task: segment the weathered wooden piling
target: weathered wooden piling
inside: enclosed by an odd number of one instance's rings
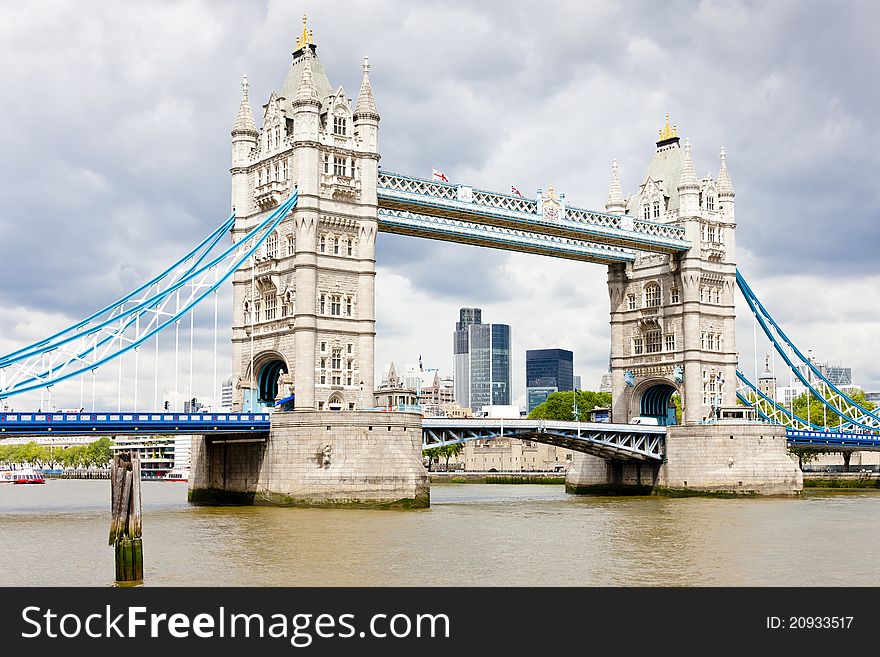
[[[109,542],[115,549],[116,582],[138,582],[143,580],[143,562],[140,482],[141,478],[140,462],[138,457],[128,452],[117,452],[113,457],[110,476],[111,482],[112,515]]]

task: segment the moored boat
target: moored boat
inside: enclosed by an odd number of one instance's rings
[[[172,482],[187,482],[189,477],[189,469],[175,468],[165,474],[162,478],[163,481]]]

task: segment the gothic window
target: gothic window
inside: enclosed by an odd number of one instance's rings
[[[320,361],[320,368],[322,369],[326,369],[326,358],[321,358]]]
[[[337,374],[334,373],[332,377],[332,385],[337,386],[341,385],[341,375]]]
[[[653,204],[653,217],[656,219],[660,217],[660,205],[659,201],[654,201]]]
[[[680,302],[680,294],[677,288],[673,287],[670,292],[670,302],[675,304]]]
[[[326,253],[326,236],[322,235],[320,239],[319,247],[319,251],[322,253]]]
[[[351,297],[347,297],[346,300],[346,316],[352,317],[352,301]]]
[[[266,247],[266,253],[268,258],[277,258],[278,236],[276,232],[272,232],[267,238]]]
[[[353,377],[349,372],[346,377],[346,385],[350,386],[353,385]]]
[[[338,116],[334,116],[333,123],[333,134],[345,136],[347,132],[347,121],[346,117]]]
[[[353,359],[349,358],[347,360],[346,368],[350,373],[353,369]]]
[[[251,324],[253,323],[253,317],[250,312],[251,310],[249,302],[246,300],[243,305],[244,319],[244,323]]]
[[[286,159],[281,161],[281,177],[282,182],[287,180],[287,164]]]
[[[335,255],[339,255],[340,251],[340,241],[338,237],[333,239],[333,254]]]
[[[350,175],[353,179],[355,176],[355,159],[351,157],[350,164]]]
[[[321,370],[320,375],[320,384],[326,384],[326,372]],[[320,406],[324,405],[320,402]]]
[[[260,302],[255,300],[254,305],[254,321],[259,321],[260,315]]]
[[[287,236],[287,256],[293,256],[295,253],[295,237],[293,233],[292,233]]]
[[[323,159],[323,173],[325,174],[329,174],[329,156],[328,154],[324,154]]]
[[[280,181],[281,179],[280,174],[279,163],[275,162],[273,169],[274,176],[273,180]]]
[[[631,293],[627,295],[627,304],[628,310],[636,310],[636,298],[634,294]]]
[[[647,331],[645,335],[646,353],[660,353],[662,350],[662,331],[658,330]]]
[[[645,289],[645,306],[650,308],[655,307],[659,307],[661,303],[661,293],[660,286],[654,282],[646,284]]]
[[[648,202],[646,201],[643,205],[643,217],[646,221],[650,219],[650,206]]]
[[[280,126],[275,128],[275,142],[276,146],[279,146],[281,141],[281,137]]]
[[[269,321],[276,319],[277,305],[277,296],[273,294],[264,297],[264,306],[265,320]]]
[[[675,351],[675,337],[674,333],[667,333],[665,339],[665,349],[670,352]]]
[[[643,352],[643,341],[642,337],[638,336],[633,338],[633,355],[641,355]]]
[[[330,300],[330,314],[337,316],[341,315],[341,295],[331,295]]]
[[[706,346],[705,348],[709,351],[715,351],[715,334],[711,332],[706,334]]]
[[[349,239],[347,242],[347,253],[348,257],[353,255],[353,240]]]
[[[331,369],[336,370],[342,370],[341,352],[341,348],[335,348],[332,350],[331,365]]]
[[[333,172],[335,176],[345,176],[346,170],[346,161],[344,157],[334,156],[334,170]]]
[[[714,198],[715,197],[711,195],[707,195],[706,204],[706,206],[707,210],[711,210],[714,211],[715,207]]]
[[[701,286],[700,291],[700,303],[705,302],[706,292],[706,288]]]
[[[352,343],[348,343],[346,347],[346,351],[347,355],[352,355],[353,353],[353,345]]]
[[[718,304],[720,304],[720,288],[715,287],[713,291],[713,303]]]
[[[320,352],[322,353],[326,353],[327,349],[327,344],[325,341],[321,341],[323,342],[320,342]]]
[[[324,294],[320,294],[319,314],[325,314],[326,303],[326,299]]]

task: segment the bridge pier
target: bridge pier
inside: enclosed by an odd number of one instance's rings
[[[430,485],[421,458],[421,415],[408,413],[295,411],[272,413],[269,440],[245,442],[240,440],[204,438],[194,441],[192,478],[190,482],[189,499],[192,504],[244,504],[317,507],[387,508],[422,508],[430,506]]]
[[[621,495],[650,495],[656,485],[660,464],[644,461],[607,459],[575,451],[572,463],[566,474],[566,492],[574,494]]]
[[[583,453],[574,453],[572,464],[566,475],[566,491],[575,494],[643,495],[656,494],[675,496],[689,495],[798,495],[803,487],[803,474],[787,452],[785,430],[782,426],[742,423],[668,426],[665,445],[665,458],[662,465],[641,461],[609,460]]]

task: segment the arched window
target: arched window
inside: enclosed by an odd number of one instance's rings
[[[331,295],[330,300],[330,314],[337,316],[341,315],[341,310],[342,300],[340,295]]]
[[[319,314],[325,314],[326,302],[326,298],[324,294],[321,294],[320,297],[319,310]]]
[[[281,176],[280,180],[285,181],[287,180],[287,167],[286,160],[282,160],[281,163]]]
[[[335,255],[339,255],[340,251],[339,237],[335,238],[334,237],[333,254]]]
[[[295,253],[295,235],[291,232],[287,237],[287,255],[292,257]]]
[[[331,361],[331,369],[336,370],[342,370],[341,348],[336,347],[332,350]]]
[[[651,282],[645,286],[645,306],[649,308],[661,306],[661,290],[659,284]]]
[[[350,164],[350,175],[353,179],[355,176],[355,159],[351,157]]]
[[[347,297],[346,300],[346,316],[352,317],[352,301],[351,297]]]
[[[325,174],[329,174],[329,155],[325,153],[323,157],[323,173]]]
[[[267,238],[266,247],[266,251],[267,257],[272,259],[277,258],[278,240],[278,236],[276,232],[272,232]]]
[[[660,205],[659,201],[655,200],[653,203],[653,217],[657,220],[660,216]]]
[[[347,121],[346,117],[342,116],[334,116],[333,121],[333,134],[338,135],[345,136],[347,132]]]
[[[708,195],[706,201],[706,206],[707,210],[714,210],[715,208],[714,196],[712,195]]]
[[[319,250],[322,254],[326,252],[326,237],[327,236],[323,235],[320,237]]]
[[[636,310],[636,296],[631,293],[627,295],[627,306],[628,310]]]
[[[680,302],[680,294],[678,288],[673,287],[670,292],[670,303],[676,304]]]
[[[349,239],[348,241],[347,239],[347,255],[352,257],[353,253],[353,240]]]
[[[646,221],[650,219],[650,204],[646,201],[643,205],[643,217]]]

